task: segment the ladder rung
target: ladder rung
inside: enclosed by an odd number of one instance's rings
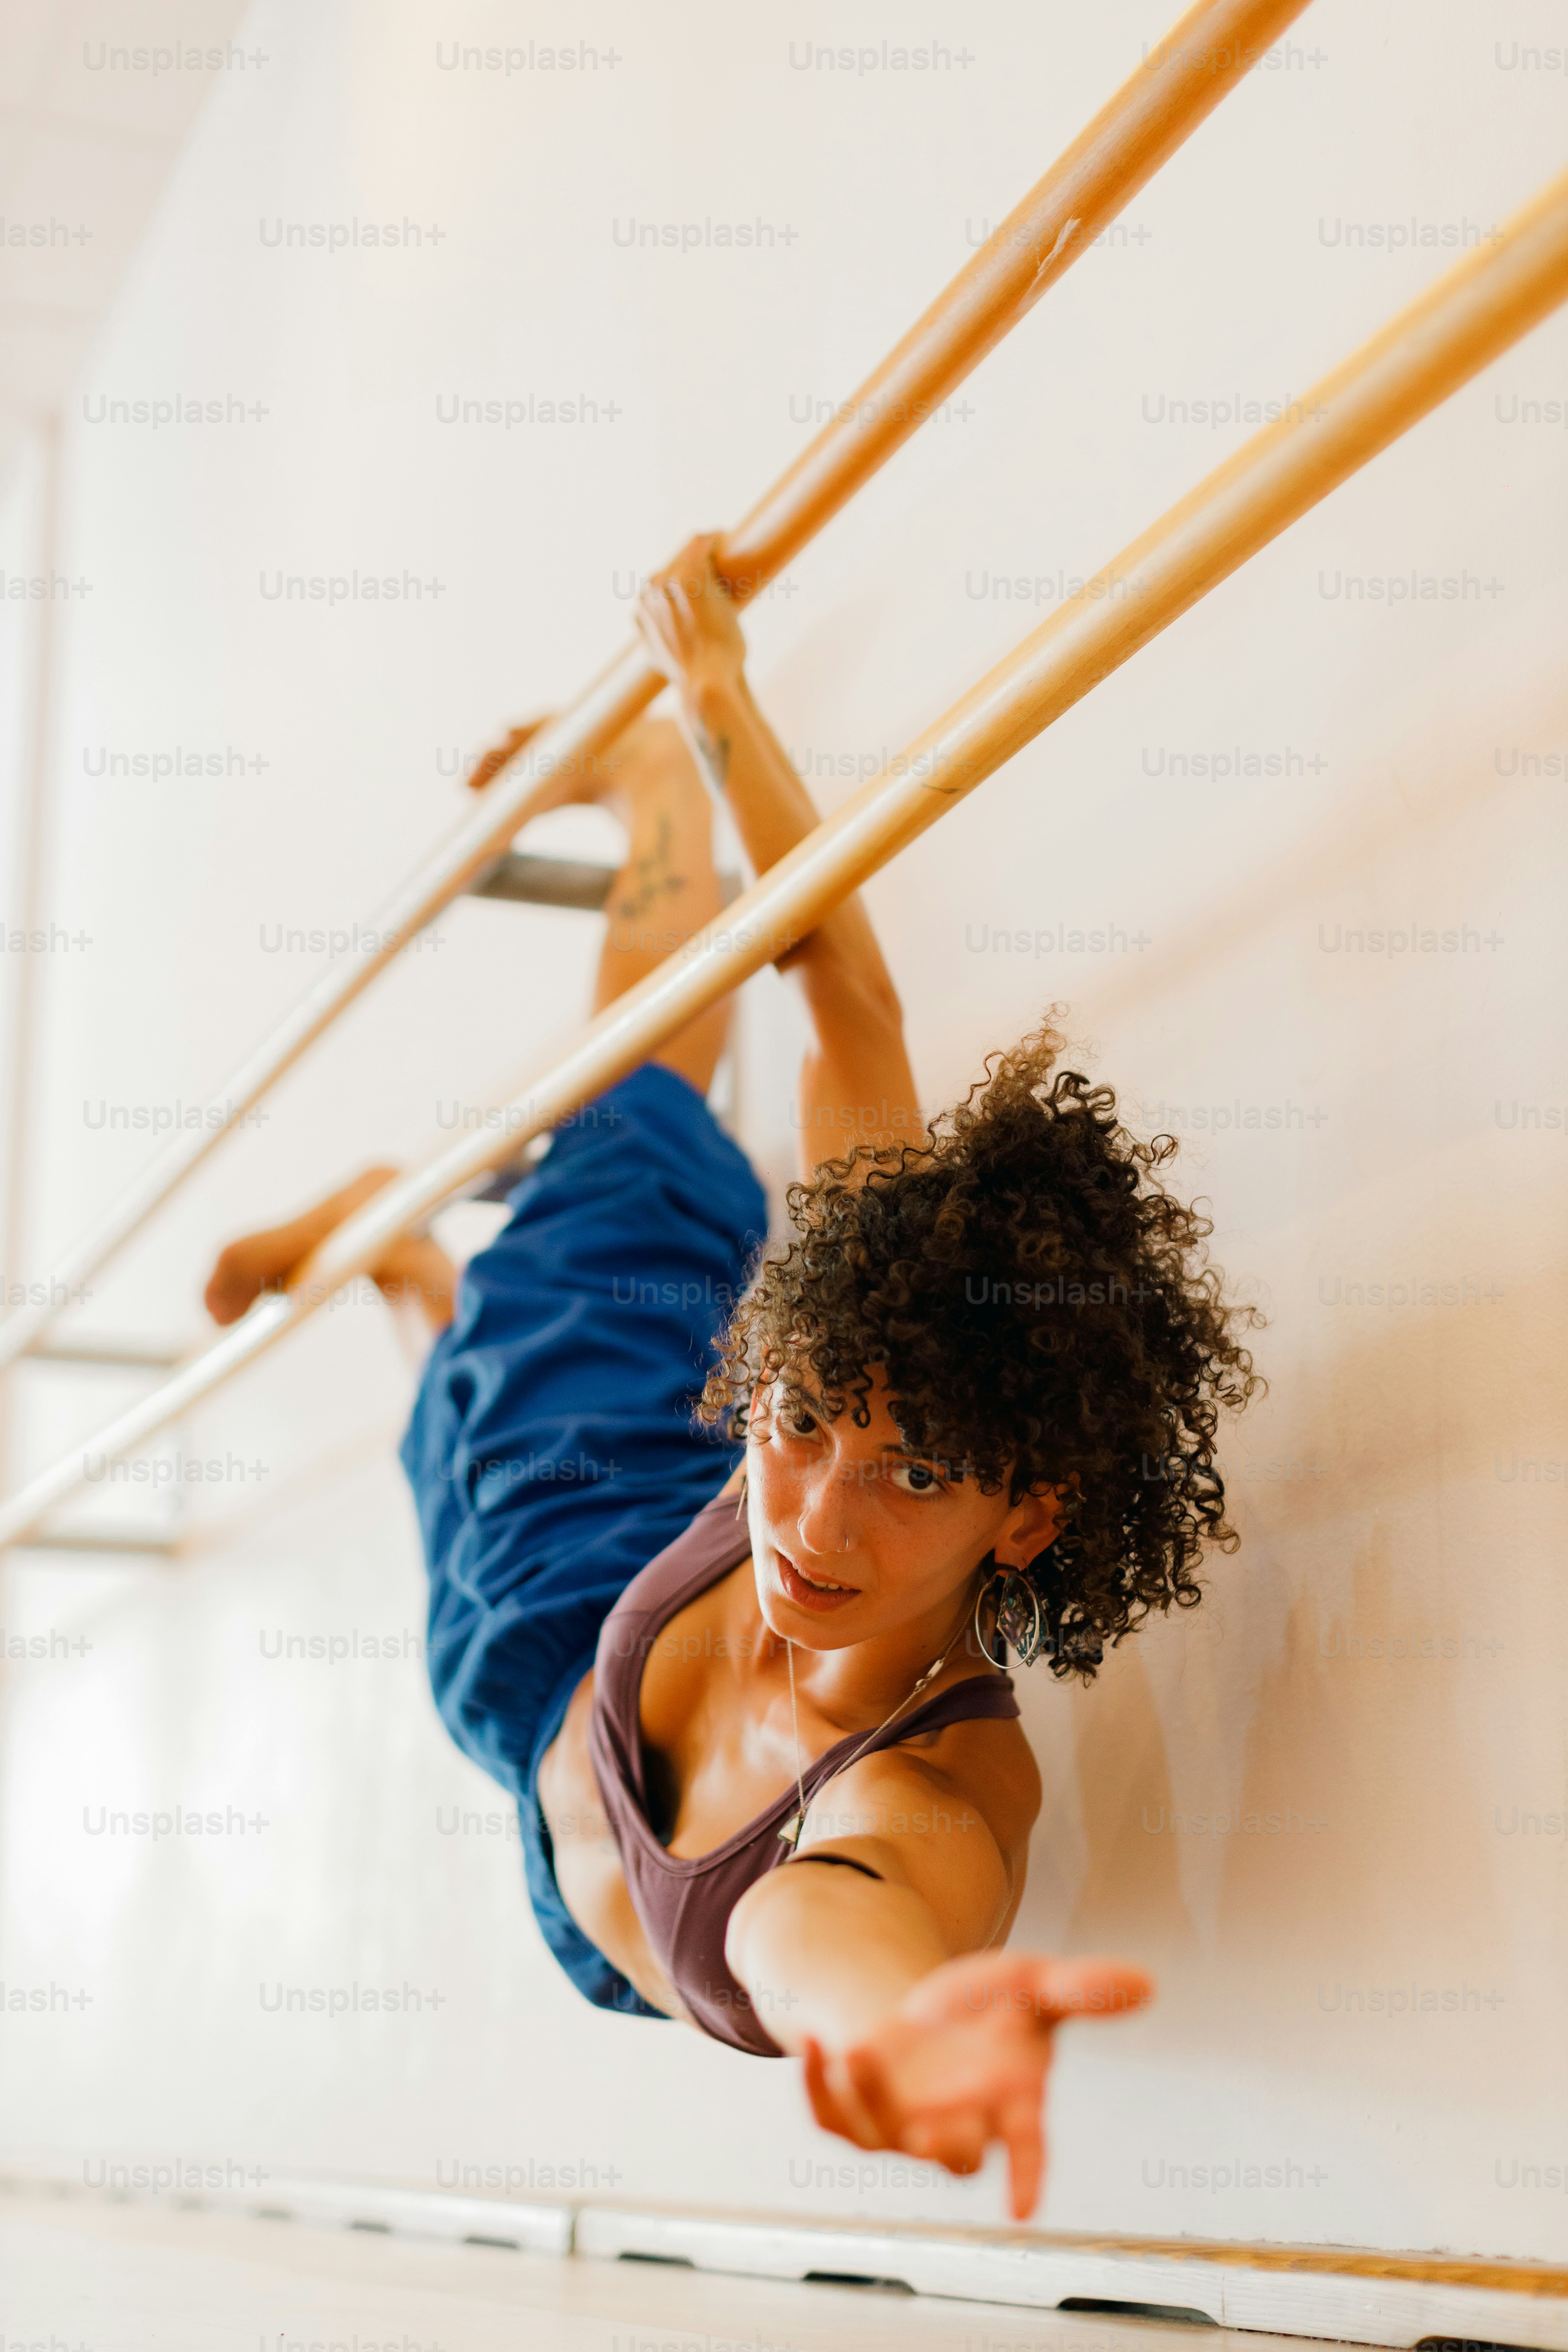
[[[155,1536],[134,1531],[108,1528],[74,1531],[35,1530],[16,1544],[15,1549],[101,1555],[125,1554],[169,1558],[177,1551],[177,1539],[172,1536]]]
[[[115,1368],[167,1370],[176,1368],[184,1359],[182,1351],[114,1340],[55,1339],[35,1345],[21,1360]]]
[[[585,861],[541,856],[512,851],[502,856],[483,878],[471,885],[468,895],[596,911],[603,908],[614,877],[615,868]]]
[[[535,856],[512,850],[500,858],[466,894],[513,902],[549,905],[587,911],[602,910],[617,869],[588,861]],[[723,902],[727,907],[739,896],[743,884],[738,875],[728,873],[719,876]]]

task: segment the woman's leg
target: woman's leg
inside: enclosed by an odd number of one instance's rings
[[[595,1013],[644,978],[716,919],[723,904],[712,857],[712,807],[689,751],[674,723],[644,721],[630,730],[613,753],[605,781],[585,785],[579,797],[602,802],[619,817],[627,834],[627,852],[606,898],[606,925],[592,1004]],[[695,1019],[650,1058],[677,1072],[706,1096],[729,1033],[730,1006],[727,999]]]
[[[608,805],[626,828],[627,849],[606,903],[607,922],[591,1007],[595,1013],[633,985],[721,912],[721,894],[711,859],[711,806],[690,754],[673,723],[642,722],[565,797]],[[206,1286],[205,1307],[220,1326],[237,1321],[265,1289],[279,1287],[310,1251],[400,1171],[384,1166],[373,1168],[285,1224],[244,1236],[224,1248]],[[370,1271],[410,1338],[427,1339],[451,1322],[458,1271],[438,1244],[425,1234],[394,1244]],[[729,1007],[721,1003],[679,1033],[653,1057],[706,1095],[728,1034]]]
[[[244,1236],[225,1247],[206,1286],[205,1304],[216,1322],[226,1326],[239,1319],[265,1290],[280,1287],[293,1269],[334,1229],[400,1172],[395,1167],[380,1166],[370,1170],[287,1223]],[[452,1318],[457,1271],[449,1257],[429,1235],[416,1235],[395,1242],[369,1271],[403,1326],[406,1322],[427,1337],[446,1328]]]
[[[556,782],[557,803],[604,803],[620,818],[627,833],[627,850],[606,902],[607,926],[592,1005],[595,1013],[637,982],[721,911],[722,901],[712,862],[710,803],[691,752],[674,722],[639,720],[606,751],[584,763],[584,772]],[[677,1071],[706,1094],[729,1030],[728,1007],[721,1006],[701,1016],[650,1058]],[[520,725],[479,761],[467,782],[479,790],[547,722],[540,719]]]

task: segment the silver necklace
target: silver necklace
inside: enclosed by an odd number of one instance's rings
[[[807,1808],[804,1786],[804,1772],[792,1642],[785,1636],[797,1785],[797,1810],[778,1831],[778,1838],[794,1853],[803,1829]],[[967,1610],[959,1628],[941,1655],[932,1664],[879,1726],[876,1727],[835,1771],[834,1777],[848,1769],[942,1671],[969,1622]]]

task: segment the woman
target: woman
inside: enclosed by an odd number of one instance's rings
[[[431,1567],[430,1672],[442,1715],[460,1744],[520,1800],[529,1889],[543,1935],[570,1977],[596,2004],[687,2021],[745,2052],[799,2054],[817,2121],[853,2141],[971,2171],[1004,2143],[1018,2219],[1033,2211],[1041,2182],[1043,2086],[1057,2022],[1138,2006],[1150,1988],[1135,1968],[999,1950],[1018,1909],[1041,1787],[1005,1673],[1006,1647],[1082,1676],[1151,1610],[1194,1603],[1203,1545],[1233,1546],[1213,1456],[1218,1410],[1252,1393],[1252,1367],[1201,1245],[1209,1227],[1163,1191],[1154,1172],[1174,1145],[1139,1145],[1115,1120],[1113,1097],[1051,1066],[1060,1041],[1047,1030],[993,1062],[989,1082],[928,1134],[902,1035],[899,1003],[863,908],[851,899],[780,960],[802,988],[813,1031],[798,1082],[805,1181],[791,1195],[795,1236],[756,1267],[766,1216],[755,1177],[705,1108],[729,1009],[713,1009],[566,1126],[510,1192],[511,1221],[460,1280],[428,1238],[401,1243],[374,1272],[438,1330],[404,1449]],[[679,725],[634,729],[612,768],[571,791],[610,802],[627,827],[595,1003],[605,1003],[721,911],[700,769],[725,798],[759,872],[812,829],[816,813],[748,692],[742,631],[703,540],[644,596],[642,632],[676,692]],[[227,1322],[388,1176],[375,1170],[301,1221],[226,1251],[208,1303]],[[823,1165],[820,1138],[858,1142]]]

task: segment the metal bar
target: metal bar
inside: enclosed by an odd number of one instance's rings
[[[466,895],[518,903],[542,904],[586,911],[602,910],[617,869],[595,863],[536,856],[512,851],[502,856],[484,877],[469,885]],[[731,903],[743,887],[740,876],[726,872],[718,877],[724,905]]]
[[[1044,623],[890,764],[746,892],[725,919],[612,1003],[511,1105],[496,1132],[478,1132],[386,1187],[327,1239],[298,1270],[289,1290],[264,1298],[205,1355],[97,1436],[96,1449],[114,1455],[128,1451],[299,1323],[480,1171],[499,1163],[641,1063],[662,1041],[810,931],[823,916],[1162,630],[1568,298],[1568,172],[1510,222],[1492,247],[1473,252],[1273,425],[1253,437]],[[12,1541],[84,1475],[78,1456],[58,1463],[0,1511],[0,1545]]]
[[[27,1360],[36,1362],[137,1370],[173,1370],[184,1359],[184,1351],[107,1340],[61,1339],[43,1341],[32,1349]]]
[[[1092,242],[1306,7],[1309,0],[1197,0],[927,310],[925,315],[725,541],[720,566],[739,602],[751,599],[889,457]],[[177,1136],[59,1263],[55,1278],[78,1284],[115,1253],[399,951],[506,848],[524,823],[565,798],[572,780],[655,699],[665,683],[636,639],[491,780],[468,815],[365,928],[377,946],[327,971],[219,1091],[204,1123]],[[22,1309],[0,1327],[0,1366],[31,1347],[56,1310]]]
[[[132,1532],[47,1530],[38,1529],[30,1534],[19,1549],[59,1553],[142,1556],[173,1558],[179,1549],[178,1538],[153,1537]]]
[[[542,904],[589,911],[602,910],[614,878],[615,868],[591,862],[531,856],[513,850],[502,856],[488,873],[469,885],[466,895],[518,903]]]

